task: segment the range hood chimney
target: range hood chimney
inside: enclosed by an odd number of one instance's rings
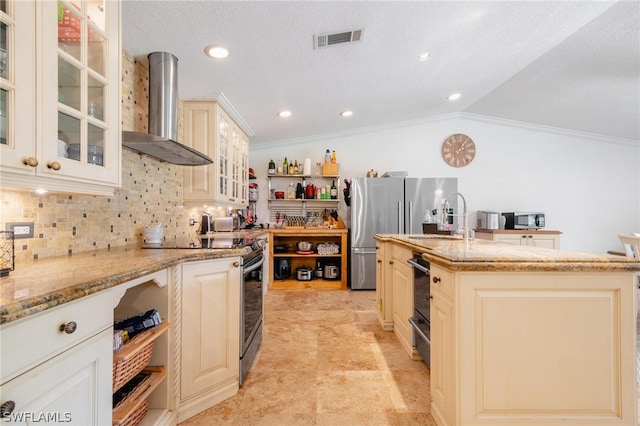
[[[193,166],[210,164],[214,162],[207,156],[187,146],[177,142],[177,79],[177,59],[174,55],[164,52],[154,52],[148,55],[149,63],[149,90],[148,133],[143,133],[126,131],[122,131],[122,142],[123,146],[172,164]]]

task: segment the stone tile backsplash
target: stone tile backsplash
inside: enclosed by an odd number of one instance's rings
[[[143,227],[160,223],[164,228],[166,241],[195,235],[198,225],[189,226],[189,218],[199,220],[202,209],[183,207],[183,167],[165,163],[123,148],[122,163],[122,187],[116,190],[114,196],[67,195],[51,194],[38,195],[32,192],[12,191],[0,189],[0,228],[5,229],[6,222],[34,222],[34,239],[15,239],[16,268],[20,267],[21,261],[126,245],[143,245]],[[147,132],[148,72],[145,66],[124,53],[123,57],[122,98],[122,129]],[[217,209],[208,209],[213,215],[222,215],[227,213]]]

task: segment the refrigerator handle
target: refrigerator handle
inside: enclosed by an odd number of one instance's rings
[[[398,203],[398,234],[403,234],[403,222],[402,207],[402,203],[400,200]]]
[[[412,232],[413,226],[412,221],[413,223],[412,202],[413,201],[409,201],[408,210],[408,226],[406,230],[406,233],[411,234]]]

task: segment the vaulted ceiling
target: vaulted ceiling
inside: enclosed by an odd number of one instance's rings
[[[123,50],[143,61],[150,52],[166,51],[178,57],[178,90],[180,99],[209,98],[224,95],[252,130],[251,144],[305,138],[454,113],[469,113],[640,141],[640,5],[635,1],[214,1],[123,0]],[[365,28],[360,41],[314,48],[314,35],[341,32]],[[223,60],[205,57],[204,47],[216,43],[229,49],[230,56]],[[287,120],[276,116],[283,109],[293,113]],[[458,101],[449,101],[446,97],[455,92],[462,94]],[[422,63],[418,57],[428,51],[432,57]],[[354,111],[348,119],[338,115],[343,110]]]

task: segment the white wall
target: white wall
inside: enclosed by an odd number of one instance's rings
[[[346,134],[317,136],[309,138],[255,146],[250,144],[250,166],[254,169],[261,192],[257,206],[259,221],[267,221],[267,167],[270,159],[281,160],[285,157],[300,160],[310,156],[313,163],[321,161],[327,148],[336,150],[342,179],[363,176],[372,168],[381,174],[386,171],[407,171],[410,177],[457,177],[459,190],[465,195],[470,213],[469,223],[474,225],[476,210],[511,211],[540,211],[546,213],[546,228],[562,231],[561,248],[598,253],[622,249],[617,235],[621,233],[640,232],[640,141],[615,139],[463,114],[402,123]],[[469,166],[460,169],[449,167],[440,157],[441,142],[452,133],[465,133],[476,142],[477,156]],[[340,214],[346,216],[346,205],[341,201]]]

